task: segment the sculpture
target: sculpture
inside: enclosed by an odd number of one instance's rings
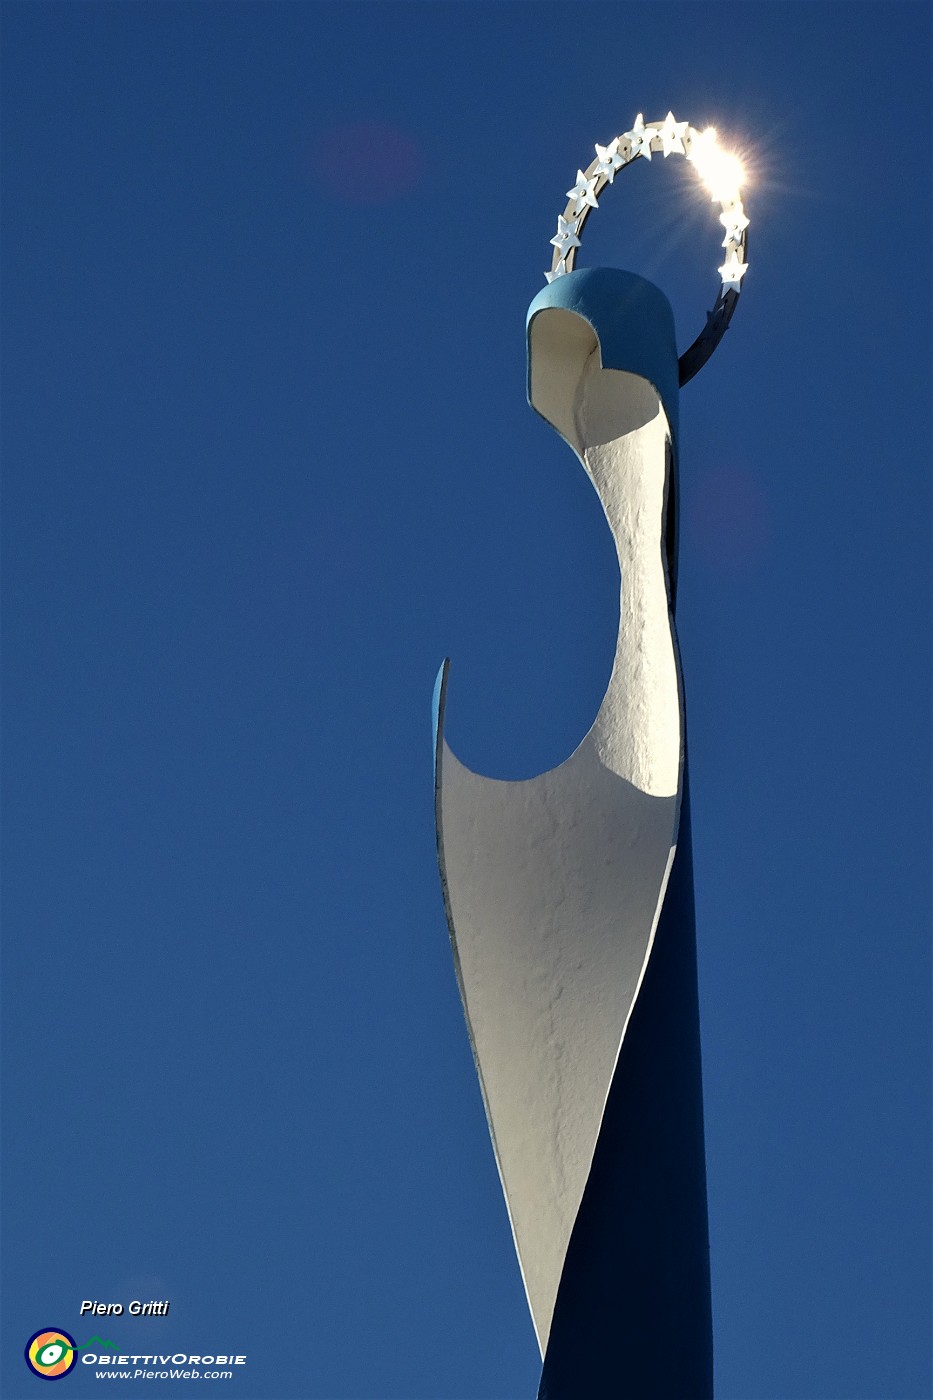
[[[675,628],[678,389],[706,362],[732,318],[744,273],[748,222],[739,193],[740,168],[710,132],[702,133],[669,114],[664,122],[636,122],[580,172],[558,223],[551,271],[528,312],[529,402],[572,447],[599,494],[616,545],[621,575],[619,633],[610,684],[591,729],[567,761],[533,779],[507,783],[478,776],[459,763],[442,736],[449,664],[442,666],[435,693],[435,779],[438,855],[456,969],[502,1185],[544,1366],[538,1400],[577,1400],[620,1394],[678,1400],[712,1395],[712,1353],[702,1101],[683,696]],[[720,294],[703,333],[678,360],[671,307],[653,284],[623,270],[573,268],[584,222],[603,190],[627,163],[659,153],[684,155],[712,188],[725,232]]]

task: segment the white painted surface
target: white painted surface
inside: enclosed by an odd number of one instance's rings
[[[591,730],[571,757],[556,769],[524,782],[485,779],[465,768],[442,741],[438,769],[441,856],[458,973],[493,1141],[534,1323],[543,1356],[570,1233],[581,1201],[620,1044],[645,967],[675,846],[680,797],[682,734],[680,686],[663,547],[668,425],[658,394],[644,378],[600,367],[597,340],[589,324],[566,309],[542,311],[532,323],[532,398],[535,406],[573,446],[598,491],[616,542],[620,565],[620,630],[611,682]]]

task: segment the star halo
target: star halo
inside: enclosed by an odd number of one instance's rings
[[[596,157],[585,170],[578,170],[576,184],[568,193],[568,203],[559,218],[551,268],[545,275],[548,284],[573,271],[582,231],[592,209],[598,208],[598,197],[619,171],[639,158],[651,159],[653,154],[682,154],[711,192],[713,204],[719,204],[725,254],[723,263],[718,269],[721,282],[716,303],[707,317],[705,328],[680,359],[680,382],[685,384],[709,358],[727,328],[738,301],[747,267],[748,220],[741,197],[742,167],[736,158],[721,149],[714,129],[699,130],[686,122],[678,122],[670,111],[664,120],[646,123],[639,112],[631,129],[614,138],[606,147],[595,145]]]

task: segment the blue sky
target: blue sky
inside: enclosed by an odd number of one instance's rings
[[[28,1335],[53,1324],[84,1340],[80,1300],[171,1299],[168,1319],[112,1319],[105,1335],[130,1350],[238,1350],[250,1360],[223,1393],[253,1400],[521,1400],[534,1394],[539,1366],[454,981],[433,849],[430,696],[440,659],[452,656],[447,736],[463,761],[494,777],[530,776],[569,755],[590,724],[608,677],[617,626],[612,540],[579,465],[525,403],[524,313],[550,263],[548,240],[577,167],[639,112],[715,124],[750,163],[751,268],[735,322],[713,361],[681,394],[682,535],[678,613],[690,736],[718,1395],[724,1400],[919,1400],[930,1395],[930,649],[930,11],[925,4],[6,4],[4,8],[5,918],[4,1396],[40,1391],[21,1359]],[[669,163],[628,172],[588,225],[583,258],[648,274],[670,295],[686,345],[716,292],[717,224]],[[63,1397],[103,1393],[81,1368],[61,1382]]]

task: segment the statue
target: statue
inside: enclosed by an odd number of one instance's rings
[[[703,1119],[683,690],[674,624],[679,387],[703,365],[729,325],[746,268],[747,227],[736,160],[720,149],[714,132],[700,132],[669,114],[663,123],[638,120],[579,173],[556,231],[551,271],[528,313],[528,401],[573,449],[598,493],[616,544],[621,575],[619,632],[611,680],[593,725],[574,753],[556,768],[526,781],[500,781],[479,776],[460,764],[443,737],[449,662],[441,668],[435,694],[435,778],[438,855],[455,965],[503,1190],[543,1363],[539,1400],[577,1400],[622,1395],[674,1400],[712,1396],[712,1346]],[[583,224],[602,191],[629,162],[661,153],[685,155],[714,192],[725,233],[720,295],[699,339],[678,359],[671,307],[655,285],[617,268],[574,269]]]

